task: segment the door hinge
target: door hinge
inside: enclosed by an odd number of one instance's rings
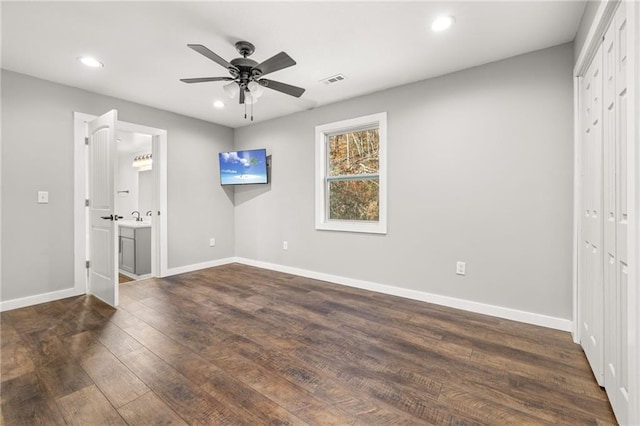
[[[90,267],[90,262],[88,259],[86,262],[86,269],[89,269]]]
[[[89,199],[86,199],[85,202],[85,207],[89,207],[90,206]]]
[[[87,137],[89,136],[85,137],[85,145],[88,145],[89,143],[89,137]]]
[[[160,211],[157,211],[157,215],[159,216],[160,215]]]

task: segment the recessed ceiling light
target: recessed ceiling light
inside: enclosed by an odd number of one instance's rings
[[[225,103],[219,100],[213,103],[213,105],[215,108],[219,108],[219,109],[224,107],[225,105]]]
[[[93,57],[89,57],[83,56],[84,57],[79,57],[78,60],[82,63],[87,66],[97,68],[102,67],[105,65]]]
[[[437,32],[442,31],[450,27],[455,21],[454,17],[452,16],[439,16],[432,22],[431,27],[432,31],[436,31]]]

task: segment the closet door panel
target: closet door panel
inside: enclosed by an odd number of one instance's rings
[[[604,346],[604,320],[603,283],[604,237],[602,216],[603,212],[603,65],[602,45],[598,50],[584,77],[583,105],[584,109],[583,170],[582,230],[581,237],[582,242],[581,276],[581,343],[598,382],[603,384]]]

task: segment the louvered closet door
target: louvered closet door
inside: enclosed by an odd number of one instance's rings
[[[582,151],[582,212],[581,223],[579,284],[581,343],[599,384],[603,384],[604,335],[603,326],[604,305],[603,298],[603,254],[602,191],[602,130],[602,46],[600,46],[583,79],[582,89],[582,110],[583,116],[581,121],[583,130]]]
[[[606,33],[603,43],[604,49],[604,97],[605,101],[604,118],[604,150],[605,238],[605,277],[604,281],[605,313],[604,322],[605,344],[605,357],[604,361],[605,387],[618,421],[623,424],[627,422],[628,412],[627,318],[628,253],[627,244],[628,221],[627,166],[627,33],[626,5],[623,1],[617,11],[614,19]]]

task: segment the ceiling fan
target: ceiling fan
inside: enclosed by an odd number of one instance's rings
[[[232,82],[222,87],[232,99],[239,92],[239,104],[254,104],[262,94],[264,87],[296,97],[300,97],[306,89],[262,77],[268,74],[297,64],[287,53],[281,52],[260,63],[248,58],[255,50],[254,44],[246,41],[238,41],[234,45],[242,57],[236,58],[228,62],[224,59],[201,44],[188,44],[187,46],[192,49],[227,69],[231,77],[208,77],[179,79],[185,83],[196,83],[218,81],[228,81]]]

